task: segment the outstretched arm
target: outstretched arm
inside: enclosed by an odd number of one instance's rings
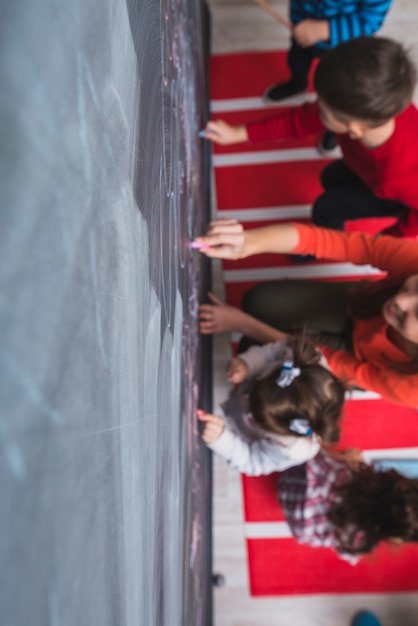
[[[416,240],[373,235],[361,232],[348,233],[306,224],[295,223],[291,222],[275,224],[262,228],[244,230],[243,225],[232,218],[210,222],[206,235],[195,239],[206,246],[199,250],[208,257],[235,260],[263,253],[284,253],[313,254],[318,258],[333,259],[337,261],[350,262],[356,265],[368,265],[389,273],[391,282],[402,282],[409,276],[418,272],[418,250]],[[378,273],[377,270],[369,270],[373,273]]]
[[[343,380],[348,384],[380,394],[385,399],[407,406],[414,408],[418,407],[418,374],[405,374],[399,373],[388,367],[382,367],[369,362],[360,360],[350,353],[343,351],[336,351],[326,346],[320,346],[327,359],[331,370],[338,378]]]
[[[221,417],[198,410],[197,415],[199,420],[204,423],[202,438],[211,449],[224,458],[231,466],[248,475],[254,475],[269,474],[276,471],[282,471],[294,465],[300,464],[315,456],[320,448],[319,443],[315,437],[293,437],[287,438],[287,444],[279,445],[266,438],[262,437],[253,441],[248,441],[237,432],[234,432],[227,427]]]
[[[205,236],[197,237],[195,241],[206,246],[199,250],[208,257],[236,260],[263,253],[289,253],[299,244],[299,232],[293,223],[282,223],[256,229],[244,230],[243,225],[235,220],[230,219],[211,221]]]
[[[207,124],[204,130],[204,137],[209,140],[217,144],[223,145],[227,145],[245,142],[249,141],[247,130],[245,125],[232,126],[222,120],[210,120]]]
[[[324,451],[330,456],[336,459],[345,461],[354,468],[358,468],[364,461],[362,453],[359,449],[349,447],[342,450],[336,450],[322,442],[321,446]]]
[[[224,303],[211,293],[208,293],[209,297],[213,304],[201,304],[199,311],[199,325],[201,334],[210,334],[222,332],[239,332],[246,336],[262,343],[276,341],[280,341],[286,338],[286,334],[251,316],[240,309]]]

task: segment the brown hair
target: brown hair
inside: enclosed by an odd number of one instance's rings
[[[289,386],[282,388],[277,385],[276,381],[283,367],[277,368],[266,377],[256,382],[249,396],[249,406],[255,422],[265,430],[273,433],[300,436],[290,429],[290,422],[295,419],[301,419],[306,420],[313,432],[317,433],[323,440],[330,443],[338,441],[340,434],[339,421],[344,403],[345,385],[327,369],[319,364],[321,356],[313,345],[303,336],[289,339],[289,344],[292,348],[294,366],[301,368],[301,373]]]
[[[338,114],[367,122],[370,127],[378,126],[388,121],[406,108],[411,102],[416,81],[416,68],[401,43],[382,37],[361,37],[343,43],[326,53],[321,59],[315,72],[314,83],[318,96],[333,112],[338,119]]]
[[[382,471],[377,471],[371,467],[365,465],[353,472],[350,479],[341,486],[335,489],[336,500],[331,506],[327,514],[328,518],[334,526],[337,540],[343,550],[352,554],[362,554],[372,551],[377,545],[381,541],[393,538],[398,538],[404,541],[418,542],[418,480],[406,478],[394,470]]]

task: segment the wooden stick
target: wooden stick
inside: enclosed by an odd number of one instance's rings
[[[264,0],[255,0],[256,3],[263,9],[272,16],[280,23],[287,28],[287,29],[292,30],[292,24],[279,13],[274,9]]]

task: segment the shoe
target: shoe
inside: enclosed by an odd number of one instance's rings
[[[300,85],[295,85],[295,83],[291,81],[286,82],[282,83],[268,87],[263,96],[266,100],[270,101],[275,102],[288,98],[304,91],[306,87],[300,87]]]
[[[357,613],[352,622],[350,626],[381,626],[381,623],[374,614],[368,611],[364,610]]]
[[[319,141],[317,147],[318,152],[323,156],[333,156],[335,151],[338,146],[338,142],[335,134],[331,131],[327,130],[322,136]]]

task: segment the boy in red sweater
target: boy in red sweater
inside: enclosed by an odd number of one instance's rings
[[[411,102],[416,81],[416,68],[400,43],[385,38],[362,37],[342,44],[322,57],[315,72],[314,83],[318,96],[317,102],[304,104],[260,121],[233,127],[220,120],[207,122],[205,137],[212,141],[223,145],[249,141],[280,140],[290,138],[301,138],[327,129],[335,132],[344,158],[333,162],[322,171],[321,182],[325,191],[313,204],[312,219],[316,225],[340,230],[344,230],[344,222],[351,219],[394,216],[399,217],[398,223],[389,230],[392,235],[416,238],[418,234],[418,153],[417,147],[418,127],[418,110]]]

